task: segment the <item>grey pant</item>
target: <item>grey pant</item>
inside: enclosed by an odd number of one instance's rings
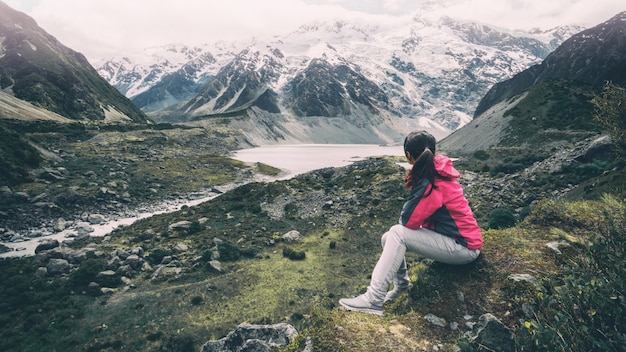
[[[404,253],[408,250],[442,263],[458,265],[470,263],[478,257],[480,250],[469,249],[459,244],[452,238],[424,228],[414,230],[398,224],[393,226],[382,236],[381,240],[383,251],[372,273],[371,281],[366,294],[370,302],[381,305],[392,281],[399,286],[408,286],[409,281]]]

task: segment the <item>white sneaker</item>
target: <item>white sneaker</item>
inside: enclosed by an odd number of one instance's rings
[[[394,288],[386,294],[384,301],[384,303],[386,303],[397,298],[398,297],[403,293],[409,290],[410,286],[411,285],[401,286],[395,286],[394,284]]]
[[[352,311],[358,311],[378,315],[383,315],[383,307],[371,303],[364,294],[363,294],[353,298],[343,298],[338,301],[340,305],[347,310]]]

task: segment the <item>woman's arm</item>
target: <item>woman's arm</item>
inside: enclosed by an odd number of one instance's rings
[[[427,224],[429,219],[442,205],[442,198],[441,193],[437,191],[437,189],[430,190],[432,186],[427,180],[424,180],[417,188],[412,191],[410,196],[403,206],[400,218],[400,223],[404,226],[413,229],[417,229],[423,227]]]

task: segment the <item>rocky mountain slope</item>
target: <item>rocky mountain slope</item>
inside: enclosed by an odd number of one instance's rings
[[[599,125],[594,122],[594,108],[591,102],[594,97],[600,94],[607,83],[618,85],[626,85],[626,46],[623,40],[626,33],[626,11],[604,22],[571,37],[539,64],[531,67],[517,74],[510,79],[496,84],[481,101],[477,109],[475,118],[467,125],[448,136],[440,143],[440,147],[456,154],[467,154],[482,150],[506,147],[522,148],[547,153],[555,148],[565,149],[564,143],[574,143],[585,139],[599,131]]]
[[[429,128],[440,138],[470,121],[477,103],[493,84],[508,78],[543,59],[564,40],[583,28],[564,27],[542,32],[513,32],[458,19],[434,16],[423,10],[410,21],[391,28],[361,25],[344,21],[304,25],[297,31],[269,42],[207,44],[202,47],[171,46],[166,48],[152,48],[145,53],[152,59],[119,58],[96,64],[101,75],[145,110],[150,112],[156,121],[184,121],[204,116],[235,115],[248,121],[251,140],[316,141],[320,134],[333,135],[332,126],[337,125],[351,133],[336,136],[335,143],[350,134],[362,134],[374,142],[387,142],[400,139],[407,128]],[[181,74],[182,68],[191,63],[194,68]],[[180,104],[160,109],[179,98]],[[171,85],[172,81],[181,82],[179,86]],[[271,134],[272,128],[282,133]]]
[[[0,88],[4,92],[34,105],[70,119],[85,121],[89,120],[110,122],[114,121],[139,122],[144,124],[147,116],[118,91],[106,82],[89,63],[83,55],[65,46],[38,26],[33,19],[22,13],[14,10],[0,1]]]
[[[622,12],[603,23],[578,33],[567,40],[539,64],[533,66],[509,79],[494,85],[481,100],[477,107],[474,115],[478,116],[494,105],[523,92],[532,86],[550,80],[576,80],[597,86],[607,83],[611,83],[623,86],[626,84],[626,44],[624,40],[626,33],[626,12]],[[569,65],[561,65],[565,61]]]

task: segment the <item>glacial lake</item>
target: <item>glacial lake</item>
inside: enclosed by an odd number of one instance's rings
[[[403,156],[403,146],[388,146],[355,144],[303,144],[301,145],[272,145],[240,150],[233,154],[231,158],[247,163],[254,163],[259,162],[284,170],[278,177],[263,177],[264,182],[291,178],[300,174],[327,167],[341,167],[374,156]],[[220,193],[213,193],[172,201],[164,201],[161,205],[151,206],[149,211],[139,210],[132,216],[112,218],[101,224],[89,225],[94,230],[89,234],[93,236],[103,236],[108,234],[118,227],[127,226],[138,220],[158,214],[176,211],[183,207],[196,205],[216,197]],[[76,232],[74,228],[69,228],[64,231],[19,242],[2,242],[8,247],[13,248],[13,251],[0,254],[0,258],[5,257],[32,256],[39,243],[44,240],[55,239],[61,242],[73,240],[70,236]],[[217,189],[225,191],[236,185],[226,185]]]
[[[239,150],[232,157],[237,160],[249,163],[259,162],[284,170],[283,174],[279,175],[276,179],[287,179],[306,172],[327,167],[339,167],[348,165],[356,161],[363,160],[368,157],[377,156],[404,156],[403,146],[386,146],[363,144],[303,144],[301,145],[281,145],[265,146],[248,149]]]

